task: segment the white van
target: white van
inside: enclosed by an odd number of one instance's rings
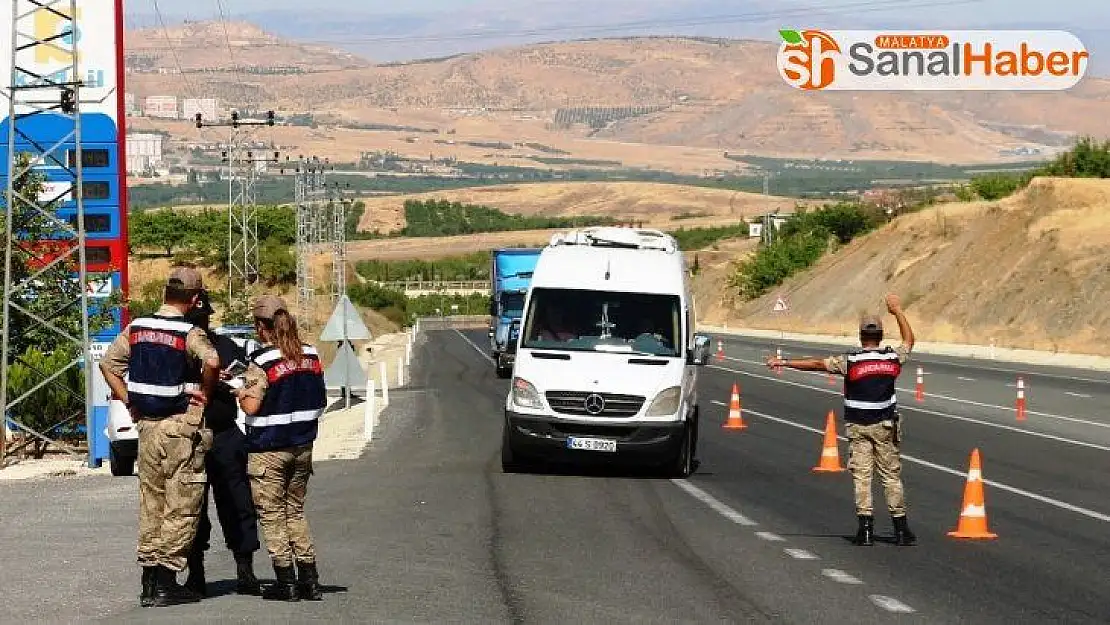
[[[605,461],[623,459],[663,468],[670,476],[685,477],[693,471],[698,433],[697,368],[708,362],[710,337],[694,333],[696,317],[684,258],[674,238],[657,230],[614,227],[595,227],[556,234],[541,252],[526,299],[511,386],[506,399],[502,454],[503,470],[511,472],[532,461],[556,458],[594,457]]]

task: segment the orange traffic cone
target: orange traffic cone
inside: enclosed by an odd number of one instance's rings
[[[1016,400],[1017,420],[1022,421],[1026,420],[1026,404],[1024,384],[1023,378],[1019,376],[1017,383],[1017,398]]]
[[[722,427],[725,429],[744,429],[748,427],[742,419],[738,385],[734,383],[730,400],[729,414],[727,420]]]
[[[812,469],[815,472],[842,472],[847,470],[840,464],[834,412],[830,410],[827,416],[827,421],[822,452],[820,459],[819,464]]]
[[[917,370],[915,397],[916,401],[920,403],[924,401],[924,394],[923,371],[922,367],[918,367]]]
[[[960,538],[994,539],[998,536],[988,530],[979,451],[976,447],[972,452],[963,499],[962,509],[956,530],[948,532],[948,536]]]
[[[723,361],[725,357],[723,345],[723,341],[718,340],[718,349],[716,355],[716,360],[719,362]]]
[[[781,348],[776,348],[776,357],[781,361],[782,357],[782,353]],[[781,376],[782,374],[782,366],[774,368],[776,375]]]

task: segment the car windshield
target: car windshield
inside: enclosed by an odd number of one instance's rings
[[[679,297],[675,295],[648,294],[562,289],[534,288],[526,322],[524,347],[568,351],[603,351],[673,357],[681,356],[681,343],[675,339],[681,336],[681,314]]]
[[[502,316],[518,317],[522,316],[523,312],[525,297],[524,293],[502,293],[500,297]]]

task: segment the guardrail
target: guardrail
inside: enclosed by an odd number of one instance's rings
[[[489,293],[491,284],[487,281],[401,281],[379,282],[370,281],[378,286],[404,292],[417,291],[425,292],[448,291],[473,291],[477,293]]]

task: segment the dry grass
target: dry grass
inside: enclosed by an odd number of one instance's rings
[[[998,346],[1105,355],[1110,355],[1110,314],[1104,304],[1110,293],[1110,180],[1036,179],[1027,190],[1003,201],[945,205],[898,219],[881,230],[856,241],[761,299],[710,312],[706,322],[761,328],[851,335],[860,311],[883,312],[882,295],[889,290],[901,294],[919,340],[988,345],[993,339]],[[791,306],[790,314],[780,318],[770,311],[778,295],[786,297]],[[724,290],[722,278],[706,276],[718,289]]]

